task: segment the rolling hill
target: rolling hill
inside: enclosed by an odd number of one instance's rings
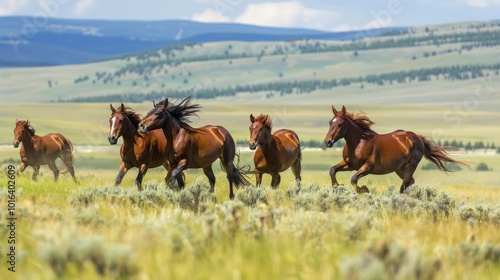
[[[387,32],[402,30],[402,28],[389,28],[374,30],[368,32],[328,32],[304,29],[260,27],[240,24],[218,23],[204,23],[182,20],[148,21],[77,20],[59,19],[50,18],[45,22],[39,23],[28,17],[0,17],[0,67],[25,66],[40,66],[72,64],[90,62],[167,46],[174,44],[215,42],[224,41],[242,41],[246,42],[267,41],[284,41],[296,39],[349,40],[362,37],[379,35]]]

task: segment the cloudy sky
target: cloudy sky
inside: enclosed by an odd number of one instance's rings
[[[155,20],[172,19],[188,19],[207,22],[232,22],[259,25],[283,27],[296,27],[338,31],[387,26],[409,26],[435,24],[451,22],[500,19],[500,0],[350,0],[344,1],[310,0],[283,0],[279,1],[265,0],[0,0],[0,16],[19,15],[30,17],[47,15],[58,18],[103,19]]]

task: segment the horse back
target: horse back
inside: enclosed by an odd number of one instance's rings
[[[66,138],[66,137],[59,133],[49,133],[36,139],[37,136],[35,136],[35,144],[37,141],[39,146],[43,147],[44,150],[48,152],[52,151],[53,152],[60,151],[69,152],[73,152],[73,146],[70,140]]]

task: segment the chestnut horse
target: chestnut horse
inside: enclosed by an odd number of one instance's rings
[[[340,139],[345,139],[346,143],[343,149],[343,160],[331,167],[330,172],[331,180],[334,187],[338,185],[335,174],[340,171],[347,171],[358,170],[351,178],[351,184],[358,193],[368,192],[367,186],[358,187],[357,183],[360,178],[369,174],[386,174],[394,172],[403,180],[400,190],[401,194],[415,182],[413,175],[420,161],[423,156],[434,164],[443,172],[451,172],[442,162],[448,162],[455,165],[468,166],[468,164],[456,160],[450,157],[443,148],[436,145],[429,139],[421,135],[416,134],[410,131],[399,130],[386,134],[379,134],[370,129],[373,122],[362,112],[348,113],[344,105],[339,112],[332,105],[333,117],[329,123],[329,130],[324,140],[327,147],[332,147],[334,143]]]
[[[256,173],[256,185],[260,187],[263,173],[272,175],[271,187],[275,188],[279,187],[281,177],[279,173],[284,171],[291,167],[293,173],[296,181],[300,183],[301,179],[301,150],[299,138],[294,131],[286,129],[281,129],[271,134],[272,126],[272,119],[267,115],[261,115],[255,118],[251,113],[250,118],[251,124],[249,128],[250,132],[249,148],[253,150],[257,149],[254,156],[254,161]]]
[[[58,133],[50,133],[43,136],[39,136],[35,134],[35,129],[30,125],[29,120],[23,121],[16,120],[14,132],[14,139],[13,144],[14,148],[19,147],[19,143],[23,143],[20,150],[21,163],[20,161],[20,172],[23,172],[27,166],[31,166],[34,171],[31,179],[36,180],[39,172],[40,166],[47,164],[54,174],[54,180],[57,181],[60,172],[55,163],[56,159],[60,158],[73,178],[74,182],[77,183],[77,181],[74,173],[73,160],[73,155],[74,151],[72,143],[62,135]]]
[[[198,128],[191,127],[188,123],[188,117],[196,115],[200,108],[199,104],[190,105],[190,97],[183,99],[179,104],[169,103],[167,98],[155,105],[153,109],[145,116],[139,125],[139,130],[144,133],[151,130],[162,128],[167,140],[167,150],[170,166],[168,171],[167,178],[176,178],[180,188],[184,188],[184,181],[180,178],[179,173],[183,170],[191,168],[202,168],[204,173],[208,177],[210,184],[210,192],[214,192],[215,184],[216,179],[212,169],[212,163],[219,158],[221,162],[221,166],[226,172],[230,190],[229,198],[234,199],[233,186],[233,182],[238,188],[240,185],[247,186],[249,185],[242,169],[235,166],[233,162],[236,155],[236,150],[234,140],[228,131],[223,127],[219,126],[209,125]]]
[[[121,136],[123,139],[123,143],[120,149],[120,155],[122,159],[119,171],[115,181],[115,186],[119,186],[124,176],[128,170],[134,167],[138,168],[139,170],[135,183],[139,191],[142,190],[142,180],[149,168],[154,168],[162,166],[168,171],[168,158],[166,150],[166,145],[167,141],[164,134],[160,130],[152,131],[142,134],[138,132],[138,125],[142,117],[137,114],[131,109],[126,107],[122,103],[117,110],[110,103],[111,114],[110,121],[110,131],[108,140],[111,145],[115,145]]]

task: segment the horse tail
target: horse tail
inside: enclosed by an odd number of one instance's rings
[[[468,163],[456,160],[449,156],[445,149],[436,145],[433,141],[424,136],[419,135],[419,137],[422,141],[424,145],[424,154],[425,158],[435,164],[438,168],[440,170],[444,172],[453,172],[453,170],[448,169],[443,162],[448,162],[453,164],[457,166],[461,166],[470,168],[470,165]]]
[[[231,135],[227,131],[226,138],[224,148],[224,157],[228,162],[224,164],[221,160],[221,165],[226,172],[231,176],[232,180],[237,187],[244,186],[249,186],[251,185],[246,174],[250,173],[250,165],[245,165],[239,168],[240,155],[236,152],[236,148],[234,140]],[[234,161],[237,156],[237,162],[235,165]],[[232,170],[227,170],[227,168],[232,168]],[[227,164],[230,162],[232,164]]]

